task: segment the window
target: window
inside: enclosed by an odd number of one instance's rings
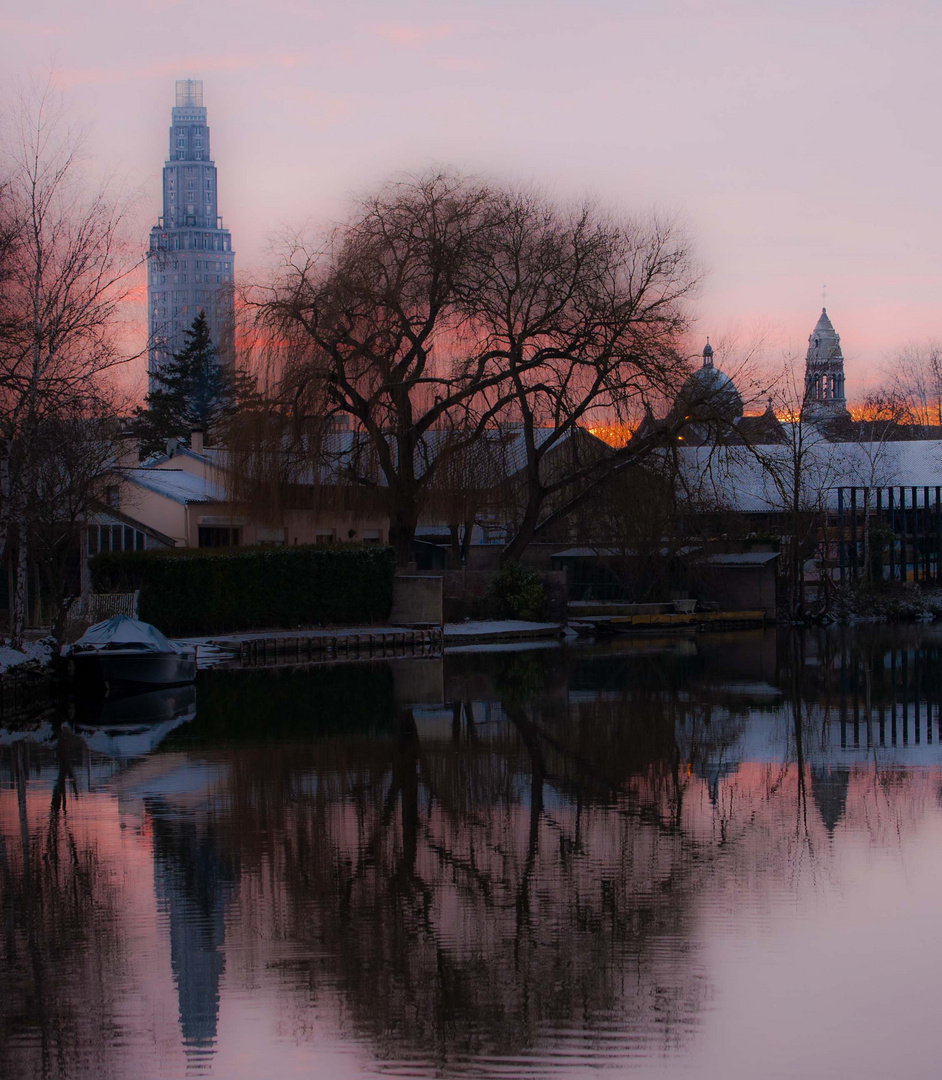
[[[178,138],[177,141],[177,146],[180,147],[185,147],[186,143],[184,138]]]
[[[381,544],[382,540],[381,531],[373,529],[365,529],[362,533],[362,540],[364,544]]]
[[[240,530],[235,528],[212,526],[198,526],[198,547],[230,547],[239,546],[239,538]]]
[[[178,150],[178,159],[182,160],[183,159],[185,158],[185,150]]]
[[[105,492],[106,498],[106,502],[109,507],[116,508],[119,506],[119,487],[116,485],[108,485]]]
[[[198,161],[202,159],[202,150],[198,149],[196,150],[195,151],[195,157]]]
[[[329,531],[317,531],[315,537],[315,543],[319,546],[328,546],[334,544],[334,534],[333,529]]]
[[[195,140],[195,146],[198,147],[202,147],[203,143],[202,138],[198,137]]]

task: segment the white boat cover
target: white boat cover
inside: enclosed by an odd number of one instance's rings
[[[77,650],[86,650],[129,648],[162,653],[177,653],[182,651],[153,625],[118,614],[89,628],[73,647]]]

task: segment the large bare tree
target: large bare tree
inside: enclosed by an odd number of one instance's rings
[[[517,559],[539,531],[548,510],[563,504],[571,511],[591,486],[626,460],[645,457],[649,448],[641,440],[615,454],[603,454],[574,438],[598,416],[625,423],[638,418],[650,402],[670,400],[688,372],[681,341],[688,324],[684,302],[696,280],[686,240],[673,225],[655,218],[623,221],[609,217],[589,204],[568,210],[528,191],[500,193],[500,208],[475,294],[474,322],[507,375],[505,388],[512,401],[507,411],[520,425],[525,452],[520,486],[521,508],[505,550],[505,558]]]
[[[587,480],[601,476],[603,455],[578,456],[560,474],[556,449],[595,416],[618,415],[668,391],[686,369],[677,346],[685,324],[684,301],[694,281],[686,245],[671,229],[654,220],[639,224],[615,222],[588,205],[569,212],[532,193],[504,190],[461,177],[437,173],[392,184],[359,203],[355,216],[322,245],[293,244],[264,307],[276,327],[295,336],[300,330],[310,343],[285,370],[284,395],[302,413],[308,396],[323,413],[344,413],[352,424],[342,449],[348,477],[386,492],[391,539],[401,563],[408,560],[415,529],[439,470],[503,422],[519,425],[526,449],[513,463],[524,479],[522,509],[504,556],[517,557],[536,534],[552,501],[578,500]],[[636,443],[626,456],[643,454],[656,440]]]

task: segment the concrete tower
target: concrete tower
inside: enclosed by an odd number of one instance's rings
[[[206,313],[221,362],[231,362],[234,325],[234,254],[229,231],[223,227],[217,204],[217,171],[211,155],[210,134],[203,100],[201,80],[178,80],[171,122],[168,155],[163,171],[163,214],[151,231],[148,260],[148,365],[150,389],[154,389],[153,375],[184,343],[184,333],[201,309]]]
[[[805,388],[803,411],[805,418],[812,420],[844,419],[848,417],[844,384],[843,358],[839,338],[824,308],[809,339],[809,346],[806,359]]]

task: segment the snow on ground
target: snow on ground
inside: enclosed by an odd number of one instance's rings
[[[444,627],[444,635],[446,639],[450,637],[463,637],[472,635],[486,636],[500,634],[549,634],[562,631],[559,623],[534,622],[521,620],[480,620],[460,623],[447,623]]]
[[[528,652],[536,650],[556,649],[560,648],[560,641],[556,639],[531,639],[524,641],[512,641],[504,640],[495,642],[458,645],[449,646],[448,655],[474,653],[495,653]]]
[[[44,641],[25,642],[22,650],[16,650],[5,644],[0,645],[0,674],[15,667],[32,662],[40,666],[44,666],[49,663],[52,655],[52,647]]]

